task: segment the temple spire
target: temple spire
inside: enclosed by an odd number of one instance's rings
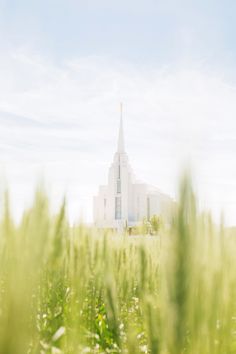
[[[121,102],[120,105],[120,122],[119,135],[118,144],[118,148],[117,152],[119,153],[123,153],[125,152],[124,141],[123,123],[123,106]]]

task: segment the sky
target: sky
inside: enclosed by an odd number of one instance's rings
[[[68,213],[71,221],[82,219],[92,221],[92,199],[100,184],[106,183],[108,170],[113,158],[117,143],[119,120],[119,103],[123,101],[126,148],[132,166],[138,179],[155,185],[164,192],[176,198],[179,178],[182,169],[188,162],[191,166],[200,208],[210,209],[217,221],[223,211],[228,225],[236,225],[236,47],[235,42],[236,24],[235,19],[236,1],[200,0],[196,1],[158,0],[134,1],[50,0],[33,1],[0,0],[0,191],[9,186],[14,214],[19,219],[23,209],[32,203],[33,192],[39,180],[43,178],[52,203],[52,209],[56,209],[65,194],[68,202]]]

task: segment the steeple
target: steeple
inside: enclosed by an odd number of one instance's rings
[[[120,122],[119,135],[118,144],[118,148],[117,152],[119,153],[123,153],[125,152],[124,141],[123,123],[123,106],[121,102],[120,105]]]

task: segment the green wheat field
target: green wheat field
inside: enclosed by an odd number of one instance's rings
[[[225,354],[236,353],[236,233],[233,228],[226,228],[223,224],[216,226],[213,222],[210,214],[197,212],[196,201],[189,177],[184,177],[180,183],[179,192],[179,199],[169,225],[163,225],[157,236],[139,237],[125,235],[117,235],[80,225],[73,227],[69,225],[66,215],[66,203],[62,203],[61,209],[56,216],[51,214],[48,198],[41,187],[37,189],[32,207],[24,213],[20,224],[14,224],[11,214],[11,210],[6,192],[0,226],[0,354],[112,353],[193,354]]]

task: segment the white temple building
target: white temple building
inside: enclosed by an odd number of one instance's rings
[[[149,220],[151,216],[156,215],[166,218],[170,213],[173,202],[170,197],[162,193],[156,188],[144,183],[139,183],[136,179],[130,166],[127,154],[125,150],[122,111],[122,107],[121,112],[119,135],[117,150],[114,156],[113,162],[109,170],[108,180],[108,184],[100,186],[98,195],[94,199],[94,222],[97,227],[102,228],[122,229],[126,227],[132,227],[137,225],[145,219]]]

